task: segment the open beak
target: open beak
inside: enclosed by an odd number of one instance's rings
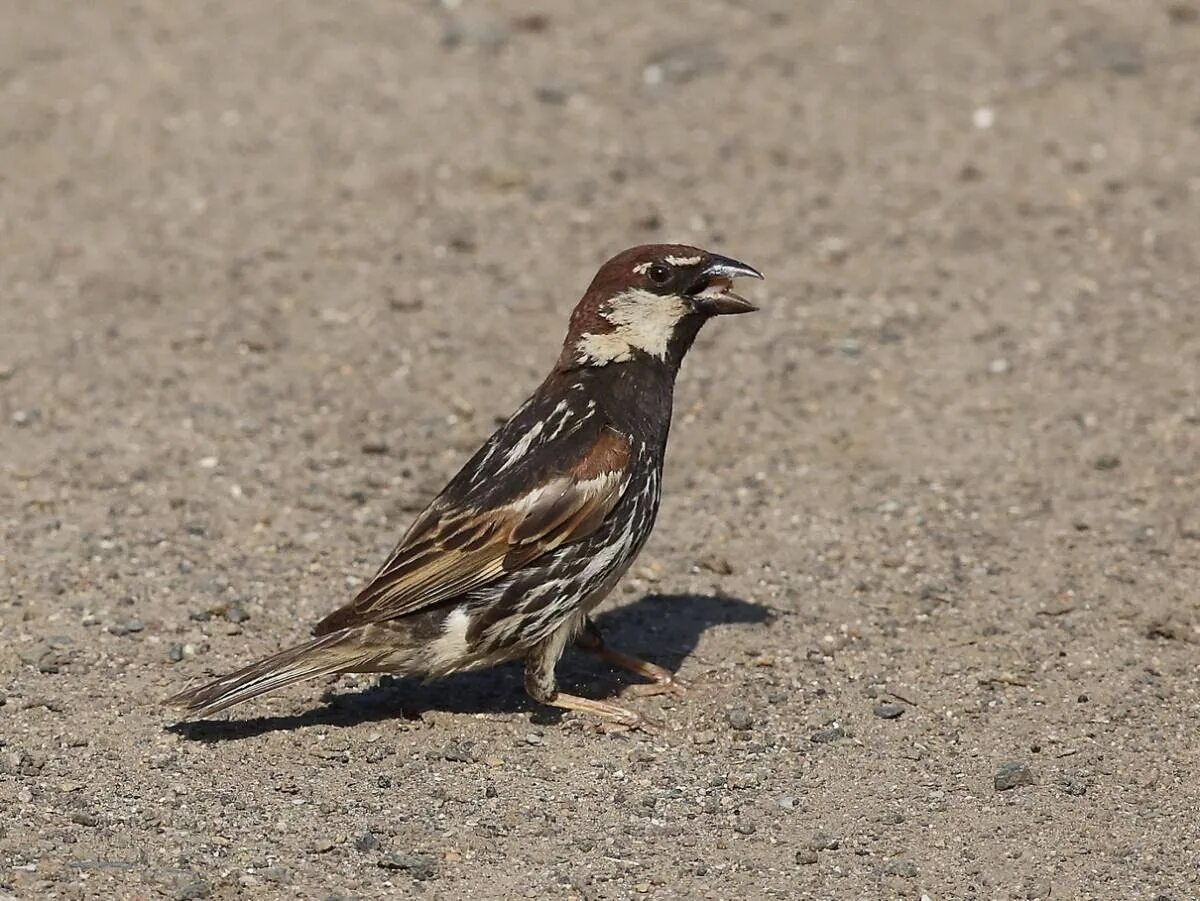
[[[695,291],[690,293],[691,301],[698,312],[708,315],[725,315],[753,312],[759,308],[731,290],[734,278],[745,277],[763,279],[763,275],[751,266],[733,259],[714,254],[709,256],[707,263],[701,273]]]

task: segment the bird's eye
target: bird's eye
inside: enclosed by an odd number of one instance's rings
[[[655,263],[648,269],[648,278],[655,284],[660,286],[664,285],[670,280],[671,274],[670,268],[663,264],[659,263]]]

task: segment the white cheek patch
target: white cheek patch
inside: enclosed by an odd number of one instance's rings
[[[616,363],[628,361],[632,354],[629,344],[614,333],[583,334],[576,345],[576,349],[583,361],[592,365],[604,365],[608,363]]]
[[[630,359],[634,349],[665,360],[670,340],[678,324],[691,310],[679,297],[664,297],[635,289],[615,296],[599,315],[614,326],[611,332],[582,335],[576,348],[584,358],[594,363],[623,362]]]

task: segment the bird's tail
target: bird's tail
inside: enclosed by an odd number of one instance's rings
[[[201,686],[184,690],[165,700],[164,704],[183,709],[186,718],[206,717],[266,693],[307,679],[348,672],[374,672],[377,664],[390,655],[390,650],[363,643],[360,629],[342,629],[316,638],[263,659]]]

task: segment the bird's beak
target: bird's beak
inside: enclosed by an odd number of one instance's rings
[[[711,254],[704,272],[706,276],[732,279],[740,277],[748,277],[762,280],[764,277],[759,271],[745,263],[723,256]]]
[[[727,257],[712,254],[701,272],[697,291],[690,296],[698,312],[708,315],[728,315],[755,311],[759,307],[731,291],[733,279],[743,277],[764,279],[759,271],[745,263]]]

